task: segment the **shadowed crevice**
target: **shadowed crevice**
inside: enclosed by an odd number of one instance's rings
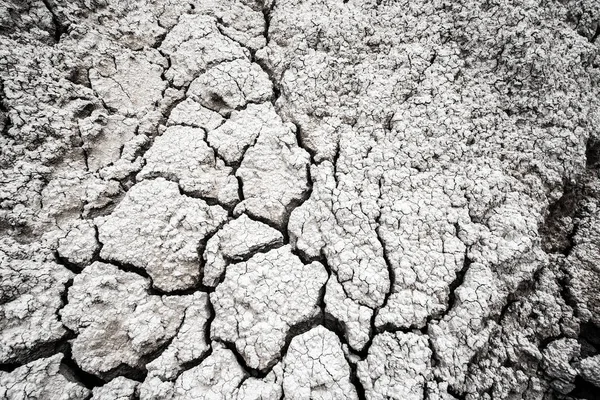
[[[52,22],[54,26],[55,30],[53,35],[55,43],[59,43],[62,35],[67,34],[69,26],[58,14],[55,9],[55,5],[54,5],[52,0],[42,0],[43,3],[48,11],[51,15]]]

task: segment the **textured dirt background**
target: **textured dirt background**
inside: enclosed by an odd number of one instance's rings
[[[274,399],[599,399],[600,389],[600,3],[593,0],[565,1],[217,0],[206,1],[0,0],[0,399]]]

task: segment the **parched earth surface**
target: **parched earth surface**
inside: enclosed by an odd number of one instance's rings
[[[0,0],[0,398],[13,400],[338,399],[400,400],[599,399],[600,391],[600,2],[593,0],[456,1],[368,0],[42,0]]]

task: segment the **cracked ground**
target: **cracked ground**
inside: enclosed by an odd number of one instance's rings
[[[600,399],[600,3],[596,0],[457,1],[365,0],[68,0],[0,0],[0,398],[11,400],[341,399],[386,400]]]

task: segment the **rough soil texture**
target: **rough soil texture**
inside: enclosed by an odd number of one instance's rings
[[[600,3],[596,0],[457,1],[329,0],[1,0],[0,5],[0,399],[129,400],[209,399],[506,400],[600,399]]]

